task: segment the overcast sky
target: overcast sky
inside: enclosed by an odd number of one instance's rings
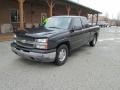
[[[106,13],[108,13],[110,18],[113,18],[111,17],[116,18],[118,14],[119,12],[120,14],[120,0],[73,0],[74,1],[78,2],[79,1],[80,4],[87,6],[100,11],[104,14],[102,15],[106,15]]]

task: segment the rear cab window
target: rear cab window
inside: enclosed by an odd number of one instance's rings
[[[76,17],[72,18],[72,20],[71,29],[78,30],[82,30],[82,24],[80,18],[81,17]]]
[[[89,28],[89,24],[87,18],[85,17],[81,17],[82,24],[82,28],[85,29],[85,28]]]

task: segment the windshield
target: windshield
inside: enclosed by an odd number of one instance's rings
[[[46,28],[50,28],[63,29],[68,29],[71,19],[70,17],[53,17],[49,18],[47,22],[44,26]]]

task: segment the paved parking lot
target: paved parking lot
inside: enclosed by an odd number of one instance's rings
[[[13,53],[11,52],[10,47],[10,42],[1,42],[0,45],[0,90],[120,90],[120,28],[116,27],[101,29],[100,34],[99,40],[95,48],[90,47],[87,45],[74,52],[73,53],[71,57],[69,57],[68,61],[64,66],[58,67],[50,63],[41,63],[24,60]]]

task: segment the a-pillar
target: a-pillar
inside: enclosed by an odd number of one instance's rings
[[[25,0],[18,0],[19,4],[19,8],[20,18],[20,30],[24,30],[24,11],[23,7],[24,9],[24,4]]]

